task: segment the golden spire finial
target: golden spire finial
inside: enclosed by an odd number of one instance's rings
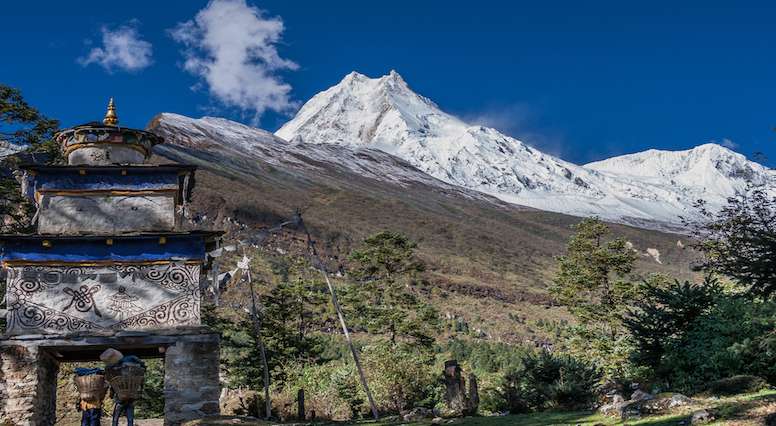
[[[116,110],[113,97],[111,97],[109,101],[108,108],[104,119],[103,120],[103,124],[111,126],[117,126],[118,122],[118,117],[116,113]]]

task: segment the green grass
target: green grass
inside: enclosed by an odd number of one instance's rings
[[[718,419],[708,425],[750,425],[761,424],[762,418],[755,418],[750,414],[752,409],[772,407],[776,412],[776,389],[771,389],[758,392],[722,398],[698,398],[696,404],[680,408],[675,411],[661,415],[647,416],[640,419],[623,422],[616,418],[603,416],[591,411],[558,412],[554,411],[498,417],[471,417],[452,420],[452,425],[459,426],[530,426],[577,425],[588,426],[601,425],[612,426],[625,424],[635,426],[674,426],[685,420],[689,419],[693,411],[703,408],[711,410]],[[432,424],[430,419],[408,423],[395,416],[393,418],[377,421],[360,421],[355,424],[364,426],[368,425],[375,426],[427,426]],[[235,424],[259,426],[279,425],[279,422],[258,421],[234,423],[231,419],[224,418],[216,421],[201,421],[192,423],[198,425],[222,425]],[[315,425],[355,425],[352,423],[315,423]],[[762,412],[757,415],[767,414]]]
[[[674,412],[660,415],[646,416],[640,419],[624,422],[614,417],[608,417],[589,411],[563,412],[546,412],[496,417],[476,417],[457,419],[453,424],[457,426],[541,426],[564,425],[580,425],[584,426],[603,425],[609,426],[626,424],[636,426],[674,426],[685,420],[689,419],[693,411],[703,408],[712,410],[717,419],[709,425],[722,425],[749,420],[756,423],[754,419],[747,418],[747,411],[753,408],[771,403],[776,403],[776,390],[771,389],[758,392],[716,399],[712,398],[699,398],[696,405],[681,408]],[[373,424],[383,426],[392,426],[403,424],[410,426],[426,426],[431,424],[430,419],[425,421],[408,424],[400,421],[374,422],[365,422],[365,424]]]

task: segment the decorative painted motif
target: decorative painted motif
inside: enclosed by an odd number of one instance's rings
[[[102,316],[94,302],[94,294],[100,291],[100,285],[91,286],[83,285],[78,289],[64,288],[61,290],[66,294],[72,297],[71,301],[61,311],[67,311],[70,307],[74,306],[77,311],[82,312],[88,312],[93,309],[95,314],[100,317]]]
[[[179,298],[127,319],[119,323],[116,328],[153,328],[173,325],[192,324],[199,322],[199,301],[194,301],[188,298]]]
[[[117,265],[94,267],[32,266],[14,267],[9,270],[6,303],[8,310],[8,322],[7,333],[11,335],[38,333],[64,333],[113,329],[141,329],[200,324],[199,265],[170,263],[165,265],[144,266],[136,265]]]
[[[139,297],[128,294],[124,286],[120,286],[117,292],[115,293],[109,298],[110,302],[108,309],[113,312],[118,319],[123,320],[129,316],[143,311],[143,309],[135,303],[139,298]]]

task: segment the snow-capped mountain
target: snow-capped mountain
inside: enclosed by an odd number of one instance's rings
[[[402,159],[373,148],[299,143],[290,143],[266,131],[222,118],[208,117],[197,119],[173,113],[160,113],[150,121],[149,129],[183,147],[196,149],[201,152],[218,153],[220,162],[226,159],[241,159],[238,169],[250,174],[265,173],[270,166],[289,172],[295,171],[303,174],[305,180],[325,172],[345,174],[405,186],[421,184],[443,191],[455,193],[467,198],[486,199],[491,198],[477,192],[441,181],[421,171]],[[169,147],[163,144],[157,147],[158,152],[167,152]]]
[[[426,173],[444,181],[490,194],[509,202],[541,209],[583,216],[596,215],[611,220],[651,227],[681,223],[680,216],[690,217],[695,213],[692,204],[699,199],[705,199],[711,207],[720,205],[730,196],[746,188],[748,182],[776,189],[776,175],[771,171],[719,145],[709,144],[678,152],[652,150],[579,166],[542,152],[494,129],[467,123],[443,111],[430,100],[413,92],[398,73],[393,72],[376,79],[354,72],[349,74],[338,84],[316,95],[303,106],[295,117],[276,132],[277,136],[295,143],[339,145],[376,148],[404,159]]]

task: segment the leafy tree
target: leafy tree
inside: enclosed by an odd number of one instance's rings
[[[527,347],[511,345],[499,342],[491,342],[480,340],[469,340],[453,339],[448,341],[445,348],[445,352],[449,355],[448,359],[454,359],[460,362],[466,362],[476,374],[489,373],[502,373],[508,371],[516,370],[522,367],[522,360],[530,350]]]
[[[625,324],[632,332],[636,345],[632,358],[635,363],[648,367],[662,383],[672,389],[690,392],[702,390],[711,382],[737,375],[757,375],[772,381],[776,379],[776,349],[773,345],[774,329],[776,322],[776,302],[760,299],[754,299],[723,287],[715,279],[707,278],[703,283],[697,284],[676,282],[666,287],[647,286],[644,298],[625,320]]]
[[[426,267],[415,255],[416,244],[400,233],[384,231],[367,238],[359,249],[354,250],[349,257],[351,263],[350,274],[358,283],[355,291],[347,295],[348,305],[355,309],[355,318],[361,318],[369,332],[388,335],[391,342],[395,344],[398,336],[414,340],[423,347],[430,349],[439,326],[438,312],[430,305],[418,297],[417,291],[422,282],[420,275]]]
[[[706,314],[714,307],[722,291],[717,279],[707,276],[703,283],[680,282],[676,280],[668,286],[659,285],[652,282],[646,282],[644,286],[644,295],[623,321],[636,342],[636,349],[632,357],[636,364],[648,367],[660,378],[667,381],[671,378],[670,367],[664,365],[666,353],[673,347],[681,346],[686,337],[687,327]]]
[[[554,280],[552,291],[557,300],[568,308],[582,323],[595,323],[610,328],[613,334],[620,323],[621,314],[625,312],[629,300],[635,295],[632,284],[625,279],[632,270],[637,255],[622,238],[608,239],[610,232],[609,227],[597,218],[587,218],[575,226],[576,233],[571,237],[567,245],[567,254],[557,258],[559,268]]]
[[[711,213],[701,201],[698,205],[705,220],[693,224],[695,236],[699,242],[695,247],[704,253],[704,258],[699,268],[728,276],[748,289],[749,293],[754,296],[771,297],[776,291],[776,214],[776,199],[761,189],[752,189],[730,198],[727,205],[718,213]]]
[[[393,344],[389,342],[378,342],[363,347],[363,363],[369,377],[369,384],[381,412],[388,412],[397,413],[421,406],[432,408],[436,401],[441,400],[442,392],[438,371],[432,369],[433,355],[415,345],[404,343]]]
[[[26,102],[19,90],[0,84],[0,143],[7,147],[16,146],[31,154],[35,161],[35,154],[40,154],[49,162],[57,162],[61,160],[61,153],[59,148],[53,140],[53,136],[58,126],[58,122],[48,118]],[[16,157],[5,157],[0,166],[0,232],[19,232],[29,230],[30,220],[34,211],[32,204],[21,194],[19,183],[14,175],[18,160]]]
[[[608,226],[596,218],[588,218],[576,225],[575,232],[569,240],[566,254],[558,257],[558,271],[554,278],[551,292],[559,303],[567,307],[578,320],[578,325],[570,328],[569,344],[575,352],[593,360],[603,367],[610,376],[623,375],[629,350],[627,330],[623,327],[622,318],[639,291],[639,286],[627,280],[627,276],[632,270],[637,256],[625,240],[619,238],[611,239]]]
[[[0,140],[7,144],[28,147],[28,151],[34,153],[44,153],[50,156],[49,161],[55,161],[61,158],[60,149],[53,140],[53,136],[59,125],[58,121],[46,117],[25,101],[20,91],[14,88],[0,84]]]

